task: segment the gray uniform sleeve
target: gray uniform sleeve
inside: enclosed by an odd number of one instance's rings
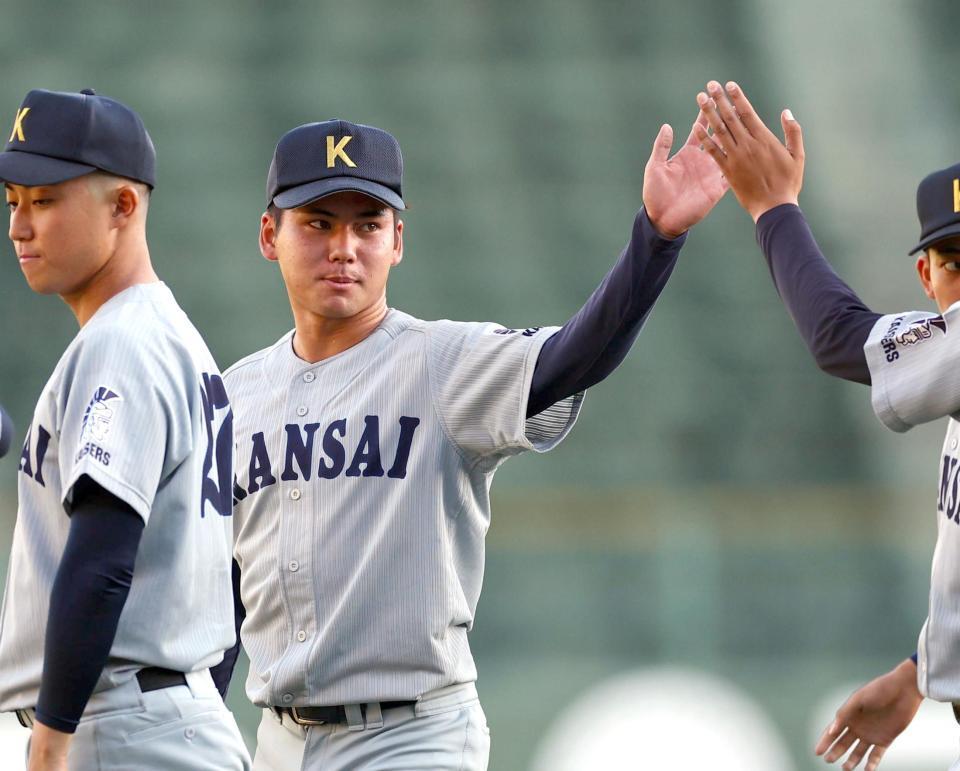
[[[192,417],[189,407],[189,396],[183,375],[177,377],[178,363],[171,361],[176,352],[158,349],[158,342],[138,338],[135,330],[120,332],[114,327],[107,330],[93,330],[74,351],[61,383],[58,410],[59,458],[62,483],[62,503],[69,510],[74,485],[81,476],[85,475],[130,506],[147,524],[157,487],[193,449]]]
[[[431,323],[428,328],[429,369],[432,390],[438,414],[449,438],[465,454],[476,457],[498,459],[527,450],[545,452],[560,442],[575,422],[583,399],[582,392],[558,401],[527,420],[527,406],[533,374],[541,347],[559,328],[551,327],[511,330],[495,324],[444,322]]]
[[[882,316],[873,327],[864,348],[871,375],[873,408],[879,419],[891,430],[903,432],[914,426],[947,416],[960,417],[960,378],[957,367],[960,362],[960,303],[952,306],[941,316],[928,312],[909,312]]]

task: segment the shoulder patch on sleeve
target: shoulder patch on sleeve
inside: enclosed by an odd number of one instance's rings
[[[543,327],[530,327],[522,330],[500,327],[496,327],[489,330],[487,330],[493,334],[500,335],[511,335],[519,332],[525,337],[531,337],[537,333]]]
[[[115,389],[101,385],[96,390],[85,411],[82,419],[81,434],[81,442],[103,442],[109,434],[116,411],[124,399]]]
[[[897,344],[904,347],[914,345],[929,339],[933,336],[933,330],[938,329],[945,334],[947,330],[947,325],[942,316],[936,316],[915,323],[906,330],[898,334],[894,334],[894,339]]]

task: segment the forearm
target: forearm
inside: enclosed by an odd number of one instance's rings
[[[211,676],[222,698],[226,699],[229,686],[239,653],[241,644],[240,639],[240,630],[246,614],[240,594],[240,580],[241,574],[239,565],[234,559],[232,569],[232,574],[236,640],[234,645],[229,649],[225,651],[223,660],[211,669]]]
[[[542,348],[532,380],[527,417],[537,414],[556,402],[575,394],[603,380],[623,361],[672,272],[685,238],[666,239],[658,233],[642,209],[636,217],[630,240],[617,262],[584,305]]]
[[[95,491],[81,496],[74,507],[68,539],[53,585],[45,640],[43,673],[37,707],[37,721],[51,728],[70,734],[74,731],[106,663],[131,585],[136,555],[144,525],[142,519],[121,501],[97,487]]]
[[[805,343],[821,369],[834,376],[869,385],[871,380],[863,346],[880,315],[871,311],[837,275],[824,257],[798,206],[786,204],[764,213],[757,222],[757,238],[768,264],[775,286]]]

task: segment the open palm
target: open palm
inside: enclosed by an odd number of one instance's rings
[[[666,124],[660,129],[645,169],[643,188],[643,201],[648,217],[661,234],[668,237],[678,236],[703,219],[722,197],[729,187],[719,167],[709,154],[703,151],[693,129],[682,148],[670,159],[669,155],[673,142],[673,130]],[[706,118],[700,113],[694,125],[706,126]]]

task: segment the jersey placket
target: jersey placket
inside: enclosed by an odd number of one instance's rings
[[[290,637],[283,667],[291,677],[281,677],[279,683],[296,683],[297,693],[288,691],[281,694],[281,704],[290,704],[299,696],[308,694],[309,653],[315,640],[316,628],[313,565],[311,559],[311,547],[314,542],[316,521],[315,498],[311,487],[315,473],[315,457],[303,469],[291,453],[283,453],[276,459],[280,498],[280,557],[278,567],[286,601]],[[299,432],[303,442],[316,441],[316,433],[308,434],[302,428],[316,420],[319,389],[316,370],[310,369],[293,376],[284,408],[285,432]]]

